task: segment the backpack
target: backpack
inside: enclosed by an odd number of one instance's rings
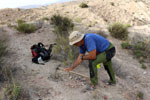
[[[32,57],[32,62],[36,63],[37,64],[44,64],[44,61],[48,61],[51,57],[52,55],[51,54],[53,45],[57,45],[54,43],[55,44],[50,44],[49,49],[46,49],[43,43],[40,42],[37,44],[32,45],[30,49],[31,49]]]

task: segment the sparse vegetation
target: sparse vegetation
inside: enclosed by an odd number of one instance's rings
[[[113,6],[115,6],[114,2],[109,3]]]
[[[6,100],[21,100],[19,99],[18,98],[18,97],[21,91],[21,89],[20,85],[16,84],[12,79],[13,79],[12,69],[10,65],[5,64],[5,62],[4,58],[8,56],[8,52],[9,52],[7,49],[7,38],[4,34],[0,34],[0,82],[2,86],[2,83],[6,83],[3,85],[7,86],[2,88],[4,89],[0,91],[0,92],[4,92],[4,94],[1,94],[0,99],[1,100],[4,98],[6,98]]]
[[[44,20],[48,21],[50,19],[47,17],[43,17],[42,20]]]
[[[18,18],[17,23],[20,24],[27,22],[26,21],[19,19]]]
[[[142,92],[138,92],[137,96],[139,99],[143,99],[144,95]]]
[[[122,48],[125,49],[130,49],[131,48],[131,44],[130,46],[129,42],[124,42],[122,43],[121,44]]]
[[[62,60],[66,63],[66,61],[68,62],[74,60],[76,58],[77,54],[75,47],[71,46],[69,46],[69,40],[68,38],[69,34],[73,29],[74,25],[70,19],[66,17],[63,17],[59,15],[54,15],[51,19],[53,26],[54,24],[54,29],[55,29],[54,31],[57,35],[56,41],[57,45],[54,50],[57,52],[58,52],[63,56]]]
[[[142,69],[147,69],[146,65],[142,63]]]
[[[122,40],[126,40],[128,37],[128,26],[124,25],[120,23],[115,23],[111,25],[108,27],[108,29],[111,35],[112,36],[118,39]]]
[[[58,35],[64,36],[68,36],[69,32],[72,30],[73,30],[74,25],[70,19],[66,17],[63,17],[59,15],[53,15],[51,19],[52,24],[53,24],[55,29],[55,33]]]
[[[137,59],[138,59],[139,63],[141,63],[142,68],[145,69],[147,68],[145,64],[143,63],[145,62],[149,62],[148,58],[150,58],[150,53],[149,55],[150,50],[148,48],[147,50],[148,46],[146,45],[149,45],[144,42],[139,42],[135,44],[132,44],[132,45],[128,42],[123,42],[121,45],[123,49],[127,49],[131,50]]]
[[[6,40],[5,35],[3,35],[3,38],[1,35],[0,40],[0,81],[2,81],[9,80],[11,77],[10,73],[11,75],[11,68],[10,70],[9,66],[4,65],[4,63],[3,59],[6,55],[8,51],[6,50],[7,46],[6,44],[7,38]],[[4,68],[4,66],[5,66],[5,67]]]
[[[79,6],[79,7],[84,8],[88,8],[88,5],[85,3],[81,3]]]
[[[18,83],[17,85],[13,80],[12,84],[9,84],[6,88],[5,94],[7,99],[12,100],[18,100],[19,95],[21,91],[21,87]]]
[[[19,20],[17,21],[18,25],[17,27],[16,25],[16,29],[20,32],[27,33],[31,33],[35,31],[36,29],[34,25],[32,24],[28,24],[24,21],[23,20]]]

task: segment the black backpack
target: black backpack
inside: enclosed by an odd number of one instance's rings
[[[32,62],[39,64],[44,64],[43,61],[47,61],[51,58],[51,54],[53,45],[57,45],[54,43],[55,44],[50,44],[49,48],[47,50],[45,47],[43,43],[40,42],[37,44],[32,45],[30,49],[31,49],[32,57]]]

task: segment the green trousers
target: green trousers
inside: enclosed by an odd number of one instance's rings
[[[95,60],[89,60],[89,64],[90,76],[91,83],[94,85],[97,85],[98,83],[97,67],[97,64],[103,63],[104,67],[108,74],[110,78],[110,81],[115,82],[117,82],[115,80],[115,76],[114,72],[112,68],[112,64],[111,59],[115,54],[115,48],[110,42],[110,46],[107,48],[108,49],[103,52],[97,55]]]

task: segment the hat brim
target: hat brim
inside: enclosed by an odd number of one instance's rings
[[[69,42],[69,45],[73,45],[78,42],[82,40],[83,39],[85,34],[81,34],[83,35],[75,41],[71,42]]]

